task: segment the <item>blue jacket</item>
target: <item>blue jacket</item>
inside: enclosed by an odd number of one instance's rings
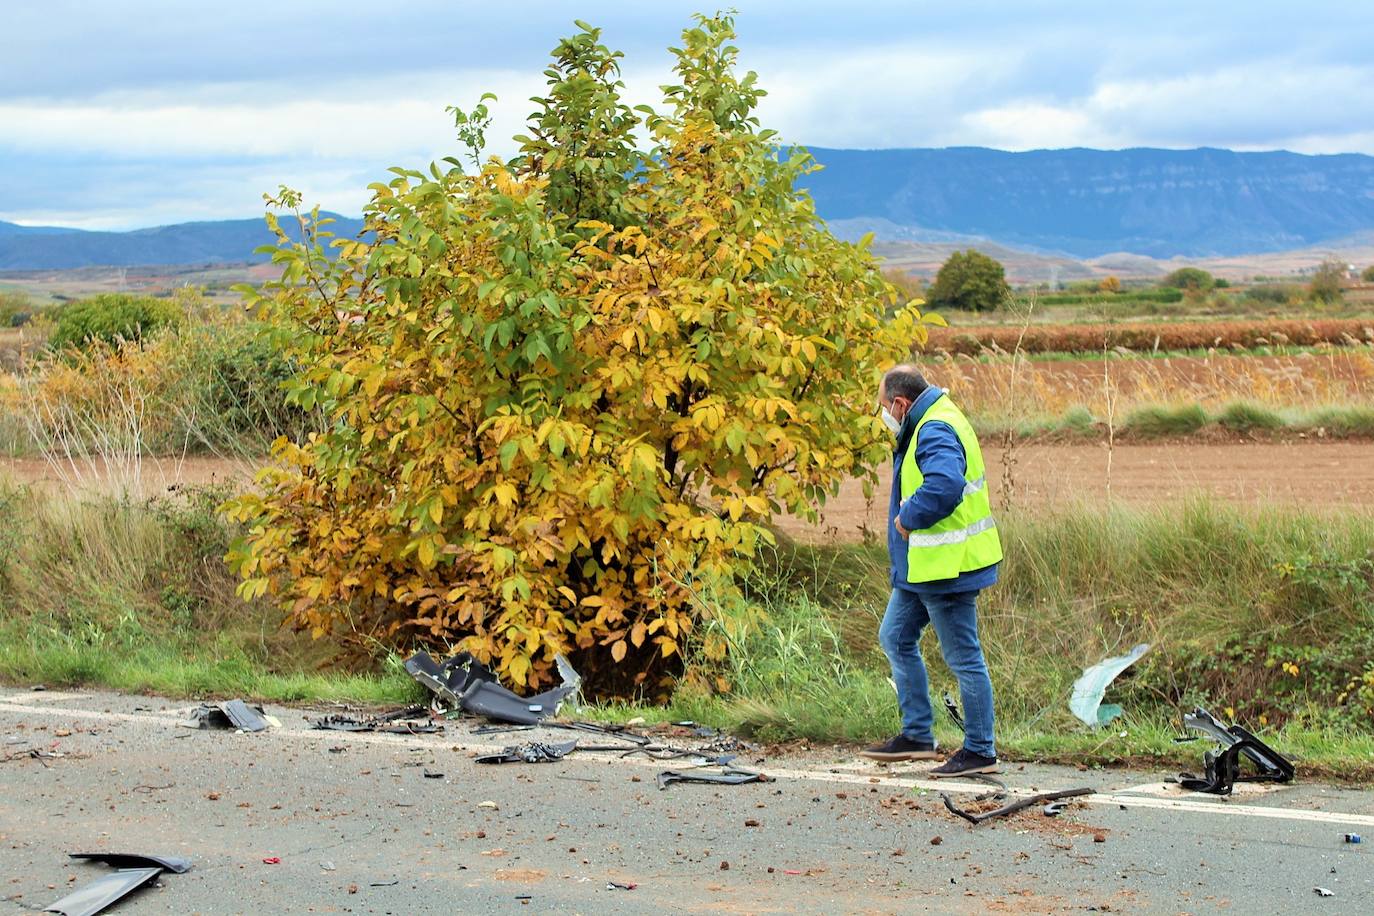
[[[923,476],[923,483],[904,504],[901,500],[901,467],[919,419],[946,392],[931,385],[917,400],[908,413],[897,436],[888,515],[888,544],[893,586],[919,593],[938,594],[980,590],[997,583],[998,564],[961,574],[953,579],[921,583],[908,583],[908,545],[891,520],[898,517],[906,530],[915,531],[927,528],[951,514],[962,499],[967,463],[964,449],[952,427],[941,421],[931,421],[923,427],[916,446],[916,462]]]

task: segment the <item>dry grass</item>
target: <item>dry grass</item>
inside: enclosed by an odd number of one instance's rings
[[[1029,328],[1003,325],[946,328],[931,331],[929,347],[965,355],[1019,351],[1030,353],[1094,353],[1112,349],[1142,352],[1333,345],[1354,346],[1374,342],[1374,322],[1367,318],[1339,319],[1315,318],[1306,320],[1192,321],[1108,324],[1065,324],[1035,325]]]
[[[1194,405],[1216,412],[1234,403],[1254,404],[1277,410],[1368,405],[1374,402],[1374,348],[1361,346],[1319,353],[1273,356],[1216,354],[1204,357],[1157,358],[1115,354],[1111,356],[1110,386],[1104,383],[1103,361],[1032,361],[1023,356],[979,360],[941,355],[928,359],[928,376],[951,392],[951,396],[985,428],[1001,428],[1006,424],[1023,424],[1036,418],[1061,417],[1077,409],[1099,418],[1107,416],[1109,407],[1120,415],[1156,405]]]

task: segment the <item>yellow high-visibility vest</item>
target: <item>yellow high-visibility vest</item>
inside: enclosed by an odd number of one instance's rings
[[[908,538],[908,582],[915,583],[952,579],[963,573],[981,569],[1001,561],[1003,554],[998,533],[991,511],[983,459],[977,438],[968,420],[946,395],[941,395],[919,419],[900,469],[900,493],[903,504],[921,485],[923,477],[916,461],[917,441],[923,426],[932,421],[944,422],[954,430],[964,450],[966,458],[965,486],[962,500],[950,515],[928,528],[911,532]]]

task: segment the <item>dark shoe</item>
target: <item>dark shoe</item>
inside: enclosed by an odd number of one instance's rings
[[[872,759],[883,761],[898,761],[924,759],[935,759],[937,755],[935,742],[917,741],[909,739],[903,735],[899,735],[886,742],[863,750],[859,755]]]
[[[933,778],[945,778],[972,775],[993,774],[999,771],[997,758],[983,756],[972,752],[965,748],[960,748],[948,761],[931,771],[929,775]]]

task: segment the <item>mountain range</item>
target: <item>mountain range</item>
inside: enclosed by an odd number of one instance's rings
[[[1309,248],[1374,230],[1374,157],[1359,154],[1307,155],[1288,152],[1239,152],[1217,149],[1042,150],[1018,152],[968,148],[860,150],[811,148],[822,169],[799,182],[814,196],[818,211],[841,236],[857,237],[869,231],[886,242],[996,244],[1039,253],[1086,259],[1121,253],[1159,258],[1212,258]],[[187,223],[121,232],[32,227],[0,222],[0,270],[56,270],[99,265],[124,266],[226,263],[265,260],[252,249],[273,241],[261,218]],[[361,221],[337,216],[336,234],[349,237],[361,230]]]

